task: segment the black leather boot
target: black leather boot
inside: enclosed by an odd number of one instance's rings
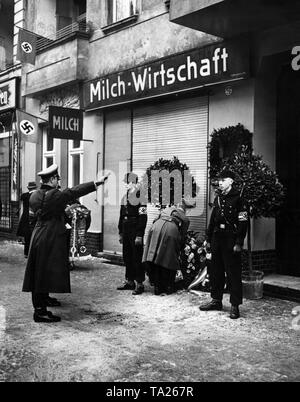
[[[48,307],[57,307],[61,306],[61,303],[55,298],[53,298],[49,296],[46,299],[47,308]]]
[[[132,293],[134,295],[139,295],[143,293],[144,291],[144,285],[141,283],[137,283],[137,285],[135,289]]]
[[[134,290],[135,288],[135,283],[132,281],[126,281],[124,284],[124,285],[117,287],[117,290]]]
[[[163,290],[158,286],[154,286],[154,293],[155,295],[159,295],[163,293]]]
[[[50,323],[57,322],[61,321],[61,318],[58,316],[53,315],[52,312],[48,311],[45,309],[41,309],[37,308],[34,312],[33,318],[35,322],[44,323]]]
[[[215,310],[219,311],[222,310],[223,306],[222,305],[222,301],[213,299],[211,301],[200,306],[199,309],[202,311],[211,311]]]
[[[238,319],[240,317],[239,308],[240,307],[232,305],[231,307],[230,314],[230,318],[233,319]]]

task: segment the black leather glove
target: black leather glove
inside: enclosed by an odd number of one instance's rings
[[[107,174],[103,176],[98,180],[100,181],[96,181],[95,184],[97,186],[104,184],[104,183],[108,178],[110,174],[111,173],[107,173]]]

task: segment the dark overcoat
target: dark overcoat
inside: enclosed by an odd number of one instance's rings
[[[96,190],[94,182],[89,182],[61,191],[42,184],[40,189],[33,193],[30,199],[30,207],[37,215],[37,222],[32,235],[30,247],[23,285],[23,291],[33,291],[36,293],[68,293],[71,291],[70,286],[70,274],[68,264],[68,252],[67,231],[65,226],[64,213],[67,204],[72,200],[90,193]]]
[[[21,200],[23,204],[23,210],[18,226],[17,232],[17,236],[25,237],[26,236],[30,235],[32,230],[31,229],[29,223],[29,201],[31,194],[30,192],[26,192],[21,195]]]
[[[143,262],[151,262],[155,264],[171,270],[179,270],[180,266],[179,257],[181,248],[184,243],[185,236],[186,236],[189,224],[190,223],[183,210],[173,207],[165,209],[160,215],[158,219],[154,222],[149,232],[143,255]]]

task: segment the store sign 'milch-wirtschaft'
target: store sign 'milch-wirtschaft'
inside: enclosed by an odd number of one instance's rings
[[[56,138],[72,140],[82,140],[83,132],[83,111],[79,109],[66,108],[54,106],[49,105],[49,137]]]
[[[249,48],[246,42],[241,40],[236,41],[223,42],[165,58],[152,63],[99,78],[85,83],[83,87],[83,100],[85,110],[91,110],[112,105],[120,104],[169,94],[198,88],[220,82],[230,81],[249,77]]]
[[[9,109],[12,109],[16,107],[16,79],[12,79],[7,81],[0,83],[0,113]]]

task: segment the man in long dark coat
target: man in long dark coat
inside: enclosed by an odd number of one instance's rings
[[[60,317],[55,316],[49,311],[47,311],[47,298],[49,293],[70,293],[70,275],[68,263],[68,254],[66,232],[64,217],[64,212],[67,204],[72,200],[88,194],[96,190],[98,186],[104,183],[108,176],[103,176],[98,182],[90,182],[78,185],[72,188],[61,191],[57,188],[60,178],[58,172],[58,168],[55,164],[37,174],[42,178],[42,187],[30,196],[30,207],[37,217],[37,222],[32,235],[30,247],[23,285],[23,291],[28,292],[32,292],[32,299],[34,310],[34,315],[33,317],[35,322],[55,322],[60,321]]]
[[[30,241],[33,229],[35,225],[35,218],[31,219],[29,211],[29,200],[31,195],[37,188],[36,182],[29,182],[27,186],[29,192],[24,192],[21,196],[21,201],[23,204],[23,209],[21,217],[19,223],[17,231],[17,236],[24,237],[24,255],[27,259],[29,249]]]

